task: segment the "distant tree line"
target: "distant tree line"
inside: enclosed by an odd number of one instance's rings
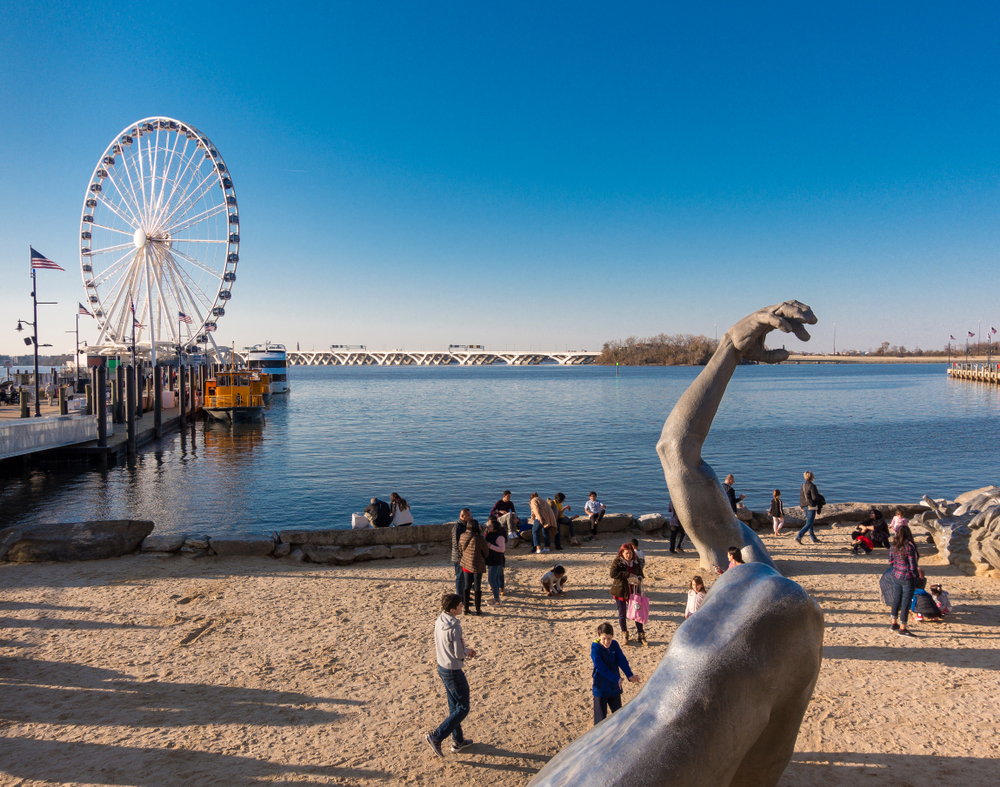
[[[634,366],[643,365],[705,365],[716,349],[716,341],[708,337],[685,334],[670,335],[660,334],[654,337],[644,338],[630,337],[624,340],[616,340],[605,343],[596,363],[610,365],[618,364]]]
[[[596,363],[608,365],[618,364],[631,366],[648,365],[705,365],[715,351],[717,344],[715,340],[706,336],[686,334],[667,335],[667,333],[647,338],[630,337],[624,340],[616,340],[605,343]],[[855,350],[841,350],[836,354],[844,356],[908,357],[948,357],[948,349],[926,350],[917,347],[911,350],[885,341],[878,347],[867,351]],[[989,350],[1000,355],[1000,342],[984,343],[970,342],[968,349],[970,355],[985,356]],[[951,357],[964,356],[966,349],[965,343],[956,341],[951,344]],[[824,355],[828,353],[803,351],[796,354],[807,355]]]

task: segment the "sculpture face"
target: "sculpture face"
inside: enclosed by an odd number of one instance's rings
[[[788,358],[785,350],[766,350],[763,337],[774,328],[793,333],[804,341],[810,337],[803,325],[818,322],[809,307],[794,300],[760,310],[740,321],[726,333],[711,361],[679,400],[667,420],[657,447],[674,508],[707,569],[728,565],[728,548],[741,545],[745,565],[737,565],[716,581],[699,611],[680,626],[657,670],[635,698],[557,755],[529,784],[535,787],[636,787],[642,785],[680,787],[773,787],[786,768],[822,663],[823,613],[798,584],[781,576],[755,533],[737,520],[714,471],[702,458],[700,453],[731,376],[742,359],[776,363]]]

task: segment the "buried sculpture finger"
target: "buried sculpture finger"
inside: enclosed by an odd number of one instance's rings
[[[568,746],[544,767],[529,784],[533,787],[770,787],[777,784],[792,755],[799,728],[817,680],[822,658],[823,614],[798,584],[781,576],[771,567],[757,562],[732,568],[716,581],[699,611],[679,627],[664,657],[644,688],[622,708]]]

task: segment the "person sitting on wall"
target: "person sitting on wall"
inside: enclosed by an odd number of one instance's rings
[[[369,506],[364,509],[364,514],[374,528],[382,528],[390,526],[392,519],[391,509],[388,503],[380,500],[376,497],[373,497]]]
[[[519,531],[518,525],[520,521],[516,513],[514,505],[511,498],[512,494],[510,490],[504,490],[501,500],[496,501],[491,511],[489,516],[496,519],[504,528],[509,538],[517,538]]]

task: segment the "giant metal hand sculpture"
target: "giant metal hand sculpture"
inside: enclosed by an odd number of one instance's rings
[[[731,569],[713,585],[702,608],[678,629],[665,656],[641,692],[619,711],[583,735],[548,763],[530,783],[536,787],[774,787],[793,753],[798,730],[818,676],[822,654],[823,616],[818,606],[798,584],[780,576],[758,537],[736,519],[713,470],[701,457],[702,447],[729,381],[741,359],[778,363],[789,356],[784,350],[765,350],[764,337],[773,329],[794,333],[803,340],[810,338],[803,325],[818,322],[809,307],[794,300],[757,311],[728,330],[712,359],[672,410],[657,446],[674,506],[706,567],[728,564],[727,548],[741,544],[747,564]]]
[[[688,535],[696,546],[705,570],[728,565],[728,549],[733,546],[744,546],[744,559],[771,563],[765,549],[755,534],[736,519],[714,471],[701,457],[702,448],[731,377],[742,359],[773,363],[783,361],[789,356],[785,350],[765,350],[764,342],[765,335],[775,329],[793,333],[804,342],[810,337],[803,324],[815,324],[817,319],[809,307],[795,300],[758,310],[728,330],[707,366],[676,404],[666,422],[657,446],[674,508]]]

